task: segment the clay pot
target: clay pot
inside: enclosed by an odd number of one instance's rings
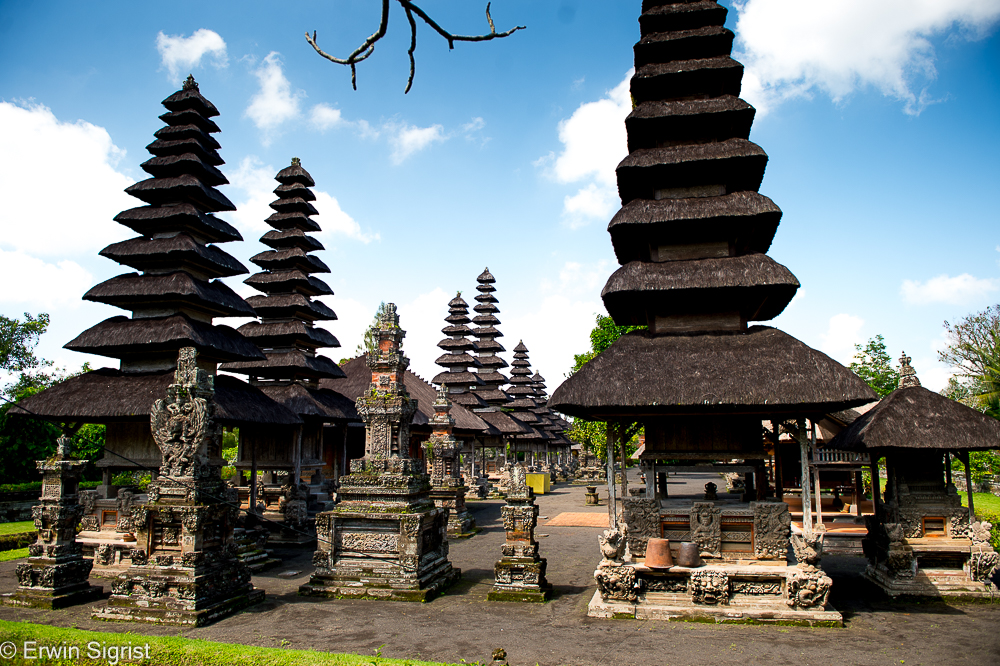
[[[690,568],[701,567],[703,563],[700,558],[698,544],[691,542],[682,542],[678,549],[677,565]]]
[[[646,549],[645,565],[650,568],[657,569],[666,569],[672,567],[674,563],[669,546],[669,540],[658,538],[649,538]]]

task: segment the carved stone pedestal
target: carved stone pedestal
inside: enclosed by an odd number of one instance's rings
[[[585,496],[586,499],[585,504],[595,506],[599,505],[599,497],[596,486],[587,486]]]
[[[309,582],[298,589],[301,595],[415,601],[426,601],[458,580],[461,573],[448,562],[448,510],[437,508],[429,497],[430,477],[425,473],[422,461],[409,458],[410,425],[418,404],[408,395],[403,379],[409,361],[399,350],[404,333],[400,328],[395,305],[389,303],[373,331],[378,340],[378,348],[365,356],[373,374],[369,392],[357,399],[356,407],[366,426],[365,457],[351,461],[349,474],[341,477],[337,506],[316,516],[317,546],[313,559],[315,570]]]
[[[458,580],[461,573],[448,561],[447,512],[434,506],[428,495],[429,487],[428,478],[420,468],[420,461],[407,458],[394,458],[382,461],[353,460],[350,475],[341,477],[340,501],[333,511],[320,513],[316,516],[318,547],[312,560],[316,569],[309,582],[298,589],[300,595],[416,601],[427,601]]]
[[[463,538],[473,536],[477,531],[475,521],[467,509],[465,501],[467,489],[463,483],[457,456],[462,444],[452,436],[454,421],[450,414],[452,405],[443,387],[438,389],[437,397],[434,403],[435,413],[430,420],[433,432],[426,446],[430,477],[431,489],[430,496],[436,507],[448,510],[447,529],[448,536],[452,538]]]
[[[488,594],[488,601],[544,602],[550,598],[553,589],[545,577],[547,561],[538,555],[538,544],[533,538],[539,510],[535,503],[533,490],[526,484],[524,467],[515,464],[511,470],[511,481],[507,497],[507,505],[502,508],[502,517],[506,534],[506,541],[501,548],[503,557],[495,563],[495,585]]]
[[[149,484],[147,503],[132,506],[130,519],[137,538],[128,569],[115,579],[108,605],[93,612],[94,619],[133,621],[186,626],[203,626],[264,599],[264,591],[253,588],[250,570],[236,557],[233,533],[239,511],[238,492],[221,481],[221,429],[213,423],[213,378],[197,368],[194,348],[182,348],[174,381],[167,391],[167,400],[157,400],[151,414],[153,436],[162,453],[161,475]]]
[[[11,596],[3,598],[5,603],[16,606],[57,609],[91,601],[101,597],[103,588],[89,585],[92,562],[83,558],[81,545],[76,542],[76,527],[84,510],[78,502],[77,489],[79,481],[88,460],[68,460],[71,439],[60,437],[56,456],[48,460],[37,461],[37,467],[43,476],[43,486],[40,505],[33,507],[32,513],[38,534],[36,543],[29,546],[30,558],[16,567],[19,587]]]

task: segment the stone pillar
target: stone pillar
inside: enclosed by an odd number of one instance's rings
[[[197,367],[195,347],[181,348],[174,383],[168,387],[166,400],[156,400],[151,411],[151,432],[164,460],[157,477],[148,488],[148,503],[133,505],[130,518],[137,540],[131,555],[131,566],[114,581],[108,604],[93,613],[95,619],[144,622],[184,626],[203,626],[263,600],[264,592],[253,587],[250,570],[235,556],[234,531],[239,513],[239,493],[221,480],[221,428],[214,423],[214,377]]]
[[[89,585],[89,575],[94,563],[83,558],[81,546],[76,542],[76,528],[84,511],[78,501],[78,484],[88,460],[71,460],[71,438],[63,436],[58,439],[57,454],[48,460],[35,461],[43,477],[41,504],[32,508],[32,514],[38,534],[36,543],[29,547],[30,555],[26,563],[17,564],[16,571],[20,587],[4,602],[10,605],[52,609],[62,608],[95,600],[101,596],[102,588]]]
[[[525,469],[519,464],[514,464],[511,470],[511,479],[506,506],[502,507],[502,518],[506,534],[506,540],[502,547],[502,557],[495,565],[495,585],[488,594],[488,601],[544,602],[551,596],[552,588],[545,578],[547,561],[538,555],[538,545],[533,536],[539,510],[535,503],[534,492],[526,483]]]
[[[443,386],[437,390],[437,397],[434,403],[435,413],[430,422],[434,431],[426,445],[428,463],[431,479],[431,497],[437,507],[448,511],[448,536],[455,538],[472,536],[476,531],[475,521],[467,510],[465,499],[467,488],[463,483],[458,462],[458,453],[462,445],[452,434],[454,420],[450,413],[452,405]]]

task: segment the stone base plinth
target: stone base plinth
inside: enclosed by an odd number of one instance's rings
[[[157,607],[147,607],[112,598],[107,606],[96,611],[92,615],[93,619],[117,621],[145,622],[155,624],[196,627],[205,626],[264,600],[265,592],[259,589],[253,589],[248,593],[226,598],[201,608],[191,609],[176,607],[170,603]]]
[[[918,569],[914,576],[906,577],[895,575],[884,568],[868,565],[864,576],[891,597],[927,597],[1000,599],[1000,590],[990,582],[979,582],[972,580],[964,570],[954,569]]]
[[[103,594],[102,587],[89,585],[89,583],[84,583],[78,586],[73,586],[59,590],[40,588],[20,588],[12,594],[3,598],[3,604],[20,607],[40,608],[54,610],[91,602],[100,599]]]
[[[431,488],[430,497],[437,508],[448,510],[447,527],[447,534],[449,538],[469,538],[478,532],[474,519],[465,505],[466,488],[462,486],[435,486]]]
[[[299,595],[333,598],[348,598],[422,602],[429,601],[458,581],[461,577],[461,571],[451,566],[450,562],[445,561],[438,566],[419,577],[412,577],[400,571],[398,567],[377,565],[366,568],[370,573],[359,572],[354,575],[342,570],[327,574],[314,574],[308,583],[299,587]]]
[[[551,588],[540,590],[518,589],[511,589],[495,587],[488,593],[487,601],[515,602],[543,603],[547,601],[551,598],[552,592]]]
[[[842,615],[830,607],[822,610],[794,610],[782,603],[756,604],[749,606],[738,604],[711,606],[698,606],[683,598],[678,595],[665,595],[660,599],[646,599],[641,602],[633,603],[625,601],[603,601],[600,592],[596,592],[588,606],[588,616],[613,619],[639,619],[722,623],[769,624],[808,626],[841,627],[843,623]]]
[[[495,563],[495,585],[488,594],[488,601],[545,602],[551,597],[552,587],[545,577],[547,562],[545,558],[537,557],[537,553],[532,557],[504,557]],[[537,551],[537,546],[532,547]]]

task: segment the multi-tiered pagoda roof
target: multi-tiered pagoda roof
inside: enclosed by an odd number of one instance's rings
[[[273,229],[262,236],[260,241],[271,249],[252,256],[251,261],[263,270],[244,281],[264,294],[250,297],[248,302],[262,319],[242,325],[239,331],[264,351],[267,360],[225,364],[223,370],[249,375],[254,383],[272,397],[302,415],[332,419],[357,418],[349,400],[334,392],[319,388],[318,380],[341,378],[345,374],[333,360],[315,352],[320,348],[341,346],[339,341],[325,329],[314,325],[318,321],[336,320],[336,314],[322,302],[313,299],[317,296],[332,295],[330,287],[313,274],[331,272],[327,265],[312,253],[325,247],[308,233],[320,231],[320,227],[312,218],[317,212],[312,203],[316,198],[311,189],[316,183],[297,158],[293,158],[290,166],[279,171],[274,179],[280,184],[274,191],[278,198],[269,205],[275,211],[266,221]]]
[[[477,359],[482,367],[477,371],[484,385],[475,387],[476,393],[491,405],[503,405],[509,402],[509,398],[502,390],[508,379],[499,371],[508,365],[498,354],[506,350],[496,339],[503,335],[496,327],[501,323],[496,316],[499,312],[498,301],[495,295],[495,279],[487,267],[477,279],[477,289],[480,293],[475,298],[477,305],[473,307],[477,315],[473,320],[477,325],[472,334],[477,338]]]
[[[448,302],[449,314],[445,319],[448,325],[441,330],[447,337],[436,345],[445,352],[436,360],[436,364],[446,369],[434,377],[432,381],[444,387],[450,400],[470,409],[487,406],[486,402],[473,393],[468,392],[470,387],[483,385],[478,373],[468,371],[470,367],[477,369],[481,367],[477,359],[470,353],[476,351],[476,344],[467,337],[472,332],[468,325],[471,320],[468,315],[468,304],[459,294]]]
[[[189,76],[183,87],[162,102],[168,111],[159,117],[166,125],[155,133],[156,140],[146,147],[153,156],[140,166],[150,177],[125,189],[145,205],[121,212],[114,220],[141,235],[106,247],[100,254],[137,271],[112,278],[88,290],[83,299],[108,304],[131,312],[131,316],[115,316],[95,325],[64,346],[68,349],[119,359],[120,369],[104,368],[72,378],[34,397],[27,407],[36,414],[85,422],[106,422],[118,420],[147,420],[151,403],[171,384],[180,348],[196,347],[199,365],[214,374],[217,363],[261,360],[265,357],[255,344],[228,326],[213,324],[213,317],[254,316],[252,307],[218,279],[246,273],[246,268],[217,244],[243,239],[237,230],[213,214],[236,208],[216,187],[229,183],[218,167],[224,163],[218,152],[220,145],[212,135],[221,131],[212,118],[220,113],[200,92],[197,83]],[[224,423],[296,423],[298,418],[244,383],[230,377],[216,377],[217,420]]]
[[[630,85],[635,107],[626,120],[629,154],[616,169],[622,207],[608,227],[620,267],[608,280],[602,295],[607,310],[617,325],[642,325],[648,327],[623,336],[559,387],[549,403],[561,412],[587,418],[717,412],[789,414],[811,409],[830,411],[872,401],[869,388],[840,364],[777,329],[750,323],[773,319],[786,307],[800,285],[789,270],[766,255],[782,213],[770,199],[758,193],[768,157],[762,149],[748,139],[755,109],[739,98],[743,67],[730,57],[734,34],[723,27],[727,10],[712,1],[670,2],[644,1],[640,20],[641,38],[634,48],[636,70]]]
[[[514,356],[511,365],[510,388],[506,391],[511,398],[509,406],[512,410],[512,416],[529,428],[529,432],[517,436],[519,441],[534,441],[541,442],[555,438],[545,429],[550,423],[545,416],[545,409],[540,410],[535,397],[535,391],[527,348],[521,340],[514,349]]]

